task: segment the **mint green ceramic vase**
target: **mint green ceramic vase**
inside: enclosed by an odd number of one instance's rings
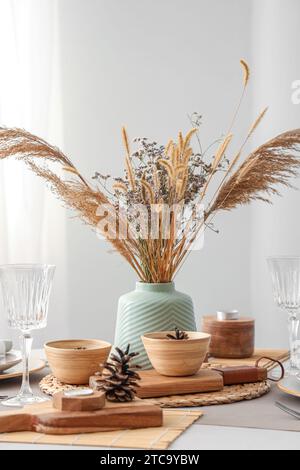
[[[125,349],[129,342],[131,346],[131,351],[140,352],[139,356],[135,359],[135,363],[140,365],[144,369],[152,368],[140,337],[147,332],[172,330],[176,327],[186,331],[196,331],[193,303],[191,297],[185,294],[176,291],[174,283],[147,283],[137,282],[136,289],[132,292],[121,296],[119,300],[115,339],[115,345]]]

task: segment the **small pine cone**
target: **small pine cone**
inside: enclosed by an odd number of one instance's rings
[[[137,382],[141,378],[136,372],[132,370],[130,363],[133,357],[137,357],[138,353],[129,353],[130,345],[128,345],[125,351],[115,347],[116,352],[110,356],[110,361],[102,365],[103,367],[102,383],[101,387],[106,393],[106,397],[109,401],[118,402],[128,402],[134,400],[136,393],[136,388],[139,386]],[[138,368],[137,366],[133,366],[134,368]]]
[[[189,339],[189,337],[187,333],[182,331],[181,333],[180,331],[180,339],[185,339],[183,340]]]
[[[168,334],[165,336],[169,339],[174,340],[184,340],[189,339],[189,337],[187,333],[183,331],[179,330],[176,326],[175,330],[175,334]]]

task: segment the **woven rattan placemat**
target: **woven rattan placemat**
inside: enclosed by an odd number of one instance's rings
[[[240,385],[225,386],[223,390],[218,392],[188,394],[184,395],[175,395],[166,397],[152,398],[151,400],[164,408],[189,407],[193,407],[230,404],[246,400],[252,400],[261,397],[270,391],[270,385],[266,382],[259,382],[261,383],[256,383]]]
[[[174,408],[179,407],[207,406],[211,405],[226,404],[234,403],[245,400],[250,400],[261,397],[263,395],[269,392],[270,386],[268,382],[263,382],[239,385],[227,386],[222,390],[217,392],[201,393],[197,393],[182,395],[176,395],[156,398],[152,398],[151,401],[160,404],[161,407],[170,407]],[[57,392],[78,388],[79,387],[62,383],[52,375],[46,375],[39,384],[41,390],[48,395],[52,395]]]
[[[268,382],[259,382],[261,383],[227,386],[221,391],[208,393],[201,393],[163,397],[152,399],[163,407],[205,406],[227,404],[239,402],[245,400],[250,400],[261,397],[270,391],[270,386]],[[270,349],[256,349],[254,354],[251,358],[243,359],[217,359],[211,358],[209,364],[204,364],[202,368],[213,367],[219,367],[231,365],[254,365],[257,359],[263,356],[268,356],[283,362],[288,359],[290,353],[286,350]],[[39,385],[41,390],[46,394],[51,395],[59,391],[76,388],[76,386],[64,384],[57,380],[54,376],[50,374],[43,378]],[[260,365],[271,370],[276,364],[267,360]]]

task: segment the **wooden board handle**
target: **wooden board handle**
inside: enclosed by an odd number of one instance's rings
[[[0,433],[12,432],[25,431],[32,431],[33,427],[34,416],[24,413],[25,414],[21,413],[13,415],[5,415],[0,417]]]
[[[41,413],[30,414],[21,412],[17,412],[0,416],[0,433],[27,431],[32,431],[41,432],[47,434],[73,434],[89,432],[96,432],[109,430],[132,429],[162,426],[163,420],[162,410],[159,406],[149,405],[141,405],[139,406],[131,406],[109,407],[97,411],[81,412],[66,412],[52,411]]]
[[[80,434],[100,432],[106,432],[113,431],[122,430],[122,428],[98,427],[89,427],[85,428],[83,427],[75,428],[77,427],[71,428],[64,428],[48,427],[41,424],[37,424],[34,428],[35,432],[44,434],[53,435],[67,435]]]
[[[227,367],[221,368],[214,367],[213,369],[219,372],[223,377],[224,385],[233,385],[249,383],[261,382],[267,380],[267,369],[253,366],[235,366],[231,367]]]
[[[159,407],[143,405],[134,408],[132,407],[124,407],[108,408],[92,412],[67,412],[38,414],[38,424],[46,427],[61,428],[89,428],[93,427],[126,428],[131,429],[136,428],[160,426],[162,425],[162,411]]]

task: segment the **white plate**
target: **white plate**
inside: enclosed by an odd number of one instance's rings
[[[0,373],[13,367],[20,363],[22,361],[22,357],[20,352],[16,351],[12,351],[8,353],[5,356],[0,358]]]
[[[277,385],[280,390],[285,393],[291,395],[295,397],[299,397],[300,399],[300,381],[297,377],[293,376],[282,379]]]
[[[22,376],[23,368],[22,362],[20,362],[20,363],[8,370],[0,373],[0,380],[10,379]],[[33,354],[29,361],[29,372],[32,373],[37,372],[43,369],[46,365],[46,361],[37,357]]]

